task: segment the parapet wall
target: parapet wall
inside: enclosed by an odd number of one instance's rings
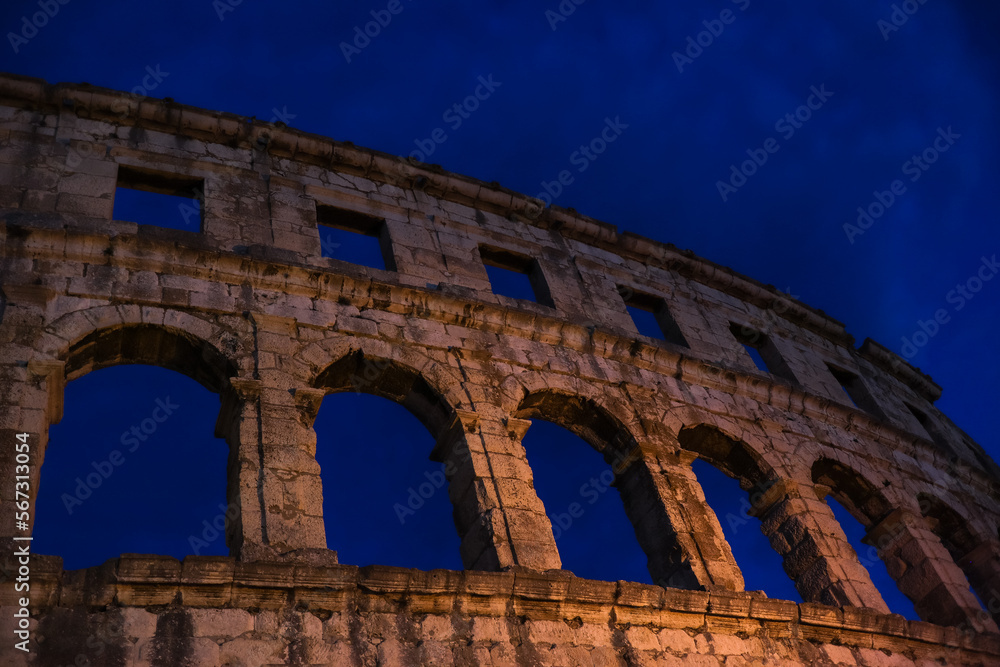
[[[857,350],[842,324],[778,291],[686,252],[473,179],[271,124],[87,86],[58,84],[7,75],[0,77],[0,297],[0,439],[28,433],[33,444],[32,489],[38,489],[49,425],[60,420],[64,383],[111,364],[150,363],[188,374],[223,399],[215,432],[232,448],[226,490],[237,517],[226,526],[230,553],[204,599],[198,573],[187,588],[183,568],[211,569],[210,561],[128,557],[88,571],[63,572],[57,560],[39,558],[31,600],[37,665],[75,660],[48,640],[120,631],[121,655],[90,664],[184,664],[172,651],[205,650],[193,664],[671,664],[687,653],[709,664],[905,664],[921,658],[952,664],[997,664],[1000,597],[1000,480],[995,462],[933,405],[942,388],[870,339]],[[411,410],[437,438],[431,457],[445,463],[465,573],[338,566],[334,544],[326,544],[313,418],[325,393],[362,390],[396,400]],[[535,417],[562,424],[605,455],[657,586],[585,581],[565,573],[521,440]],[[743,576],[690,468],[699,457],[738,479],[806,604],[798,606],[743,592]],[[835,497],[865,526],[871,543],[928,625],[891,616],[823,498]],[[202,201],[187,231],[112,219],[118,186],[184,195]],[[380,238],[386,271],[352,264],[323,251],[318,228],[327,224]],[[537,299],[514,299],[493,293],[485,263],[528,274]],[[653,311],[664,339],[639,335],[626,305]],[[4,546],[19,534],[10,511],[0,517]],[[2,448],[0,472],[13,479],[14,455]],[[756,347],[768,369],[759,369],[743,346]],[[6,507],[15,501],[13,486],[0,489]],[[469,593],[478,576],[489,591]],[[3,604],[18,604],[5,583]],[[969,585],[993,614],[984,614]]]
[[[50,604],[36,627],[46,665],[215,665],[561,665],[718,665],[756,667],[767,665],[997,665],[1000,636],[974,634],[865,610],[766,599],[758,594],[678,590],[626,582],[603,582],[575,578],[564,572],[416,571],[402,568],[241,563],[229,558],[189,557],[182,563],[170,558],[127,556],[85,573],[40,569],[38,596]]]

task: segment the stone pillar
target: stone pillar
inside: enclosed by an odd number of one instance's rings
[[[432,458],[445,464],[445,473],[449,483],[449,495],[454,507],[454,518],[461,542],[461,554],[465,569],[494,570],[515,566],[538,570],[559,569],[561,565],[550,522],[532,484],[532,476],[521,441],[531,421],[509,418],[505,422],[465,410],[456,410],[455,418],[438,439]]]
[[[641,547],[647,555],[649,571],[655,583],[668,587],[691,589],[723,589],[741,592],[744,588],[744,581],[718,520],[707,504],[703,493],[690,465],[697,456],[691,452],[679,451],[674,462],[636,445],[630,455],[612,464],[617,486]]]
[[[65,381],[63,373],[64,363],[56,360],[32,361],[25,367],[12,364],[0,367],[0,405],[4,405],[0,413],[0,473],[7,482],[0,490],[0,500],[7,510],[0,518],[0,536],[7,545],[9,538],[29,536],[34,527],[35,505],[39,490],[40,475],[47,444],[49,426],[61,419]],[[28,487],[15,488],[16,476],[24,474],[25,470],[21,465],[27,465]],[[18,513],[27,511],[27,529],[17,528]],[[27,494],[28,510],[21,510],[16,504],[26,499],[17,495],[18,489]]]
[[[230,447],[228,470],[228,496],[232,514],[240,517],[227,523],[227,542],[234,554],[243,560],[272,559],[303,550],[326,550],[319,466],[315,459],[315,434],[310,426],[323,395],[322,391],[309,388],[298,388],[291,392],[285,387],[268,387],[261,380],[233,378],[223,398],[223,405],[216,431],[217,437],[225,437]],[[335,554],[317,554],[318,559],[333,563]]]
[[[264,473],[264,512],[269,546],[280,552],[327,548],[323,515],[320,467],[316,460],[316,436],[312,425],[325,392],[307,387],[270,386],[266,382],[261,391],[261,457]]]
[[[27,434],[29,466],[28,511],[29,530],[33,530],[36,500],[39,491],[40,473],[47,447],[49,426],[59,422],[62,418],[65,383],[65,361],[53,358],[40,358],[38,351],[45,325],[49,320],[55,293],[49,286],[17,284],[16,280],[34,276],[31,258],[17,259],[19,240],[7,237],[9,255],[3,257],[4,283],[0,289],[0,431],[0,504],[5,509],[0,514],[0,547],[5,561],[12,552],[10,538],[31,534],[16,527],[16,503],[24,499],[17,496],[14,478],[24,470],[18,468],[18,454],[24,453],[15,449],[20,434]]]
[[[997,625],[1000,626],[1000,542],[993,540],[982,543],[958,560],[958,564],[965,573],[968,580]]]
[[[229,508],[239,518],[227,521],[226,538],[231,554],[243,560],[251,560],[260,553],[267,541],[262,511],[264,506],[262,491],[258,484],[261,478],[260,447],[260,403],[261,381],[252,379],[231,378],[229,385],[222,393],[220,414],[215,427],[215,436],[225,439],[229,448],[227,468],[227,500]]]
[[[280,559],[304,559],[317,562],[336,563],[335,554],[327,550],[322,508],[322,491],[319,466],[315,458],[316,436],[311,426],[325,392],[307,387],[297,387],[289,377],[277,368],[280,356],[290,354],[292,338],[296,333],[296,320],[253,313],[256,364],[255,378],[233,378],[224,401],[216,435],[226,438],[230,445],[229,486],[230,503],[239,503],[239,525],[227,530],[231,548],[241,560]]]
[[[34,532],[36,501],[39,492],[40,474],[46,451],[49,425],[58,422],[61,416],[64,382],[62,362],[54,360],[30,361],[25,365],[11,351],[12,347],[0,345],[0,398],[0,478],[7,481],[0,486],[0,505],[4,510],[0,515],[0,584],[8,591],[7,583],[19,575],[19,563],[14,551],[30,542],[14,539],[28,537]],[[15,486],[16,476],[27,474],[27,488]],[[32,568],[41,564],[39,559],[43,554],[33,554]],[[23,520],[27,526],[17,523]]]
[[[968,581],[943,544],[922,518],[903,509],[897,509],[869,529],[864,541],[876,547],[890,574],[896,581],[900,591],[913,601],[915,609],[922,619],[942,625],[971,627],[979,631],[997,632],[997,625],[982,614],[980,606],[969,589]]]
[[[836,606],[866,607],[882,613],[889,613],[889,609],[848,541],[844,532],[828,504],[821,499],[829,490],[825,487],[816,487],[784,478],[775,483],[754,499],[751,513],[761,519],[763,532],[769,539],[772,546],[784,559],[783,565],[786,572],[794,581],[803,600]]]

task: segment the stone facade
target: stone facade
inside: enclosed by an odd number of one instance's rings
[[[9,630],[0,651],[7,664],[46,665],[967,665],[1000,665],[1000,469],[933,404],[942,391],[931,379],[870,339],[857,349],[842,324],[778,291],[686,252],[486,183],[284,127],[102,89],[0,75],[0,378],[0,444],[26,432],[33,437],[31,487],[37,489],[49,425],[60,420],[65,382],[114,364],[148,363],[185,373],[222,397],[216,433],[231,446],[226,494],[238,513],[225,530],[231,558],[125,556],[89,570],[64,571],[59,557],[32,556],[31,654],[12,650]],[[465,572],[340,565],[326,541],[313,421],[324,394],[346,390],[369,392],[406,405],[437,439],[431,458],[444,463]],[[657,586],[584,580],[565,572],[521,442],[534,417],[564,425],[605,455]],[[801,606],[744,591],[742,574],[690,467],[699,457],[739,480],[803,599]],[[204,206],[189,232],[112,219],[118,186],[197,196]],[[891,615],[825,501],[829,494],[850,510],[925,623]],[[321,224],[339,224],[379,238],[388,269],[372,269],[324,256],[318,232]],[[483,261],[528,274],[537,302],[494,295]],[[5,558],[15,550],[14,486],[1,484],[0,547]],[[664,340],[639,335],[625,305],[653,310],[664,331]],[[9,628],[19,597],[4,583],[0,626]],[[16,462],[12,448],[0,446],[1,479],[13,480]],[[743,344],[757,348],[770,372],[759,371]]]

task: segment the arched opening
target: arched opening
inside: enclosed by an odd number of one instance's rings
[[[920,493],[917,497],[921,513],[927,521],[930,528],[939,538],[954,560],[960,564],[962,558],[976,547],[978,542],[971,530],[967,520],[937,497],[927,493]]]
[[[891,612],[899,614],[910,620],[921,620],[911,600],[900,591],[894,579],[890,574],[886,565],[880,557],[878,548],[865,542],[867,535],[867,528],[835,495],[831,494],[826,500],[843,531],[850,545],[857,555],[859,563],[866,569],[873,583]]]
[[[527,395],[513,415],[518,418],[532,421],[522,442],[531,470],[535,490],[551,523],[563,568],[581,577],[609,581],[624,580],[652,583],[647,556],[641,547],[621,495],[613,490],[618,484],[621,475],[636,457],[635,444],[621,425],[602,408],[592,401],[576,396],[547,391]]]
[[[628,456],[635,444],[622,424],[592,400],[554,391],[539,391],[527,395],[520,403],[513,416],[523,419],[541,419],[561,426],[586,442],[603,455],[609,464]]]
[[[600,454],[567,429],[552,422],[536,418],[522,441],[531,465],[535,490],[546,508],[563,567],[580,577],[609,581],[624,580],[653,583],[647,567],[647,558],[637,542],[635,532],[615,489],[616,475],[612,466],[608,465]]]
[[[775,551],[762,531],[760,519],[752,514],[749,494],[741,488],[739,481],[700,458],[692,463],[692,467],[705,495],[706,501],[720,522],[725,538],[743,575],[745,588],[749,590],[763,590],[769,598],[802,602],[794,583],[783,570],[781,556]]]
[[[829,489],[826,500],[860,562],[868,573],[872,582],[882,597],[889,610],[911,620],[921,620],[912,600],[902,593],[883,558],[882,550],[892,542],[892,535],[874,541],[868,534],[892,512],[892,508],[875,486],[854,470],[836,461],[824,458],[817,461],[812,467],[812,478],[815,484]]]
[[[182,558],[186,555],[228,555],[226,524],[236,518],[227,497],[227,462],[230,452],[225,442],[213,436],[220,408],[219,393],[235,372],[231,363],[209,344],[178,330],[141,324],[94,332],[72,346],[67,354],[63,420],[50,427],[35,507],[34,551],[62,556],[66,569],[88,568],[125,553],[149,553]]]
[[[351,392],[373,394],[400,404],[419,420],[436,439],[448,428],[454,418],[454,411],[438,391],[431,387],[419,372],[393,361],[364,355],[362,351],[355,351],[343,357],[326,368],[316,379],[314,385],[328,393]]]
[[[437,568],[462,569],[460,538],[452,518],[448,479],[453,473],[444,462],[430,460],[436,443],[454,419],[454,412],[419,373],[400,364],[355,352],[332,364],[318,376],[315,386],[327,392],[313,425],[317,437],[316,458],[321,470],[324,520],[328,547],[337,550],[340,562],[362,565],[375,564],[433,569]]]
[[[988,612],[988,601],[992,601],[994,609],[998,610],[993,613],[994,620],[1000,620],[1000,600],[995,599],[999,592],[991,590],[987,578],[983,576],[975,551],[981,544],[970,528],[968,520],[936,496],[926,493],[920,493],[917,497],[921,513],[933,533],[939,538],[953,560],[965,574],[970,589],[983,611]]]
[[[179,329],[146,324],[138,324],[98,330],[88,335],[72,346],[67,355],[65,373],[68,381],[96,370],[110,366],[126,364],[138,364],[151,365],[181,373],[194,380],[213,393],[219,394],[227,386],[229,378],[236,376],[235,366],[218,350],[207,342]],[[235,339],[230,344],[235,348]]]
[[[751,511],[754,503],[775,481],[775,476],[761,457],[744,443],[731,438],[716,428],[704,425],[682,429],[677,438],[682,448],[699,456],[691,465],[708,505],[718,521],[734,558],[743,575],[745,588],[749,590],[762,590],[771,598],[802,601],[794,583],[784,571],[782,557],[772,547],[762,528],[761,520]]]
[[[337,550],[340,562],[361,565],[374,564],[413,567],[427,570],[437,568],[462,569],[458,537],[452,519],[444,464],[429,460],[436,441],[415,416],[399,404],[377,396],[344,392],[325,396],[314,425],[317,437],[317,461],[321,468],[324,520],[328,547]]]

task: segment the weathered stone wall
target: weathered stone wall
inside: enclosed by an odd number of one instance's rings
[[[685,655],[695,664],[998,664],[1000,492],[996,465],[932,404],[942,391],[927,377],[872,340],[855,349],[843,325],[771,288],[693,255],[488,184],[331,140],[247,119],[101,89],[0,76],[0,291],[0,439],[27,431],[33,437],[32,489],[38,485],[49,424],[60,420],[64,383],[110,364],[151,363],[187,374],[223,398],[216,431],[232,448],[226,490],[239,516],[226,527],[232,559],[127,557],[87,571],[63,572],[58,558],[33,560],[34,664],[71,664],[92,639],[106,646],[89,664],[370,664],[595,665],[672,664]],[[409,407],[437,439],[432,456],[446,465],[465,573],[343,567],[326,541],[312,421],[324,394],[348,389],[379,394]],[[521,442],[534,417],[562,424],[605,454],[654,580],[667,588],[580,580],[561,570],[560,557]],[[743,578],[690,467],[699,456],[740,481],[806,604],[771,601],[743,591]],[[377,219],[389,270],[372,269],[322,256],[316,206],[364,213]],[[135,184],[191,193],[203,198],[203,214],[187,232],[112,220],[115,188]],[[893,577],[927,623],[907,623],[888,611],[823,498],[836,497],[863,524]],[[528,268],[542,304],[492,294],[482,255]],[[667,309],[681,336],[670,342],[639,336],[625,306],[636,294]],[[741,344],[746,338],[758,345],[774,374],[759,371]],[[13,510],[0,515],[3,554],[12,553]],[[13,480],[14,456],[2,448],[0,475]],[[14,503],[13,486],[0,485],[4,508]],[[990,619],[969,590],[970,584],[994,614]],[[852,386],[853,404],[830,367]],[[7,583],[2,604],[17,604]]]
[[[996,665],[1000,639],[855,608],[793,603],[744,593],[689,591],[632,583],[583,580],[564,572],[417,571],[402,568],[241,563],[229,558],[190,556],[182,563],[167,557],[126,556],[91,570],[68,573],[40,568],[38,594],[48,609],[34,629],[41,639],[38,665],[419,665],[618,666],[695,664],[707,666],[822,665]]]

